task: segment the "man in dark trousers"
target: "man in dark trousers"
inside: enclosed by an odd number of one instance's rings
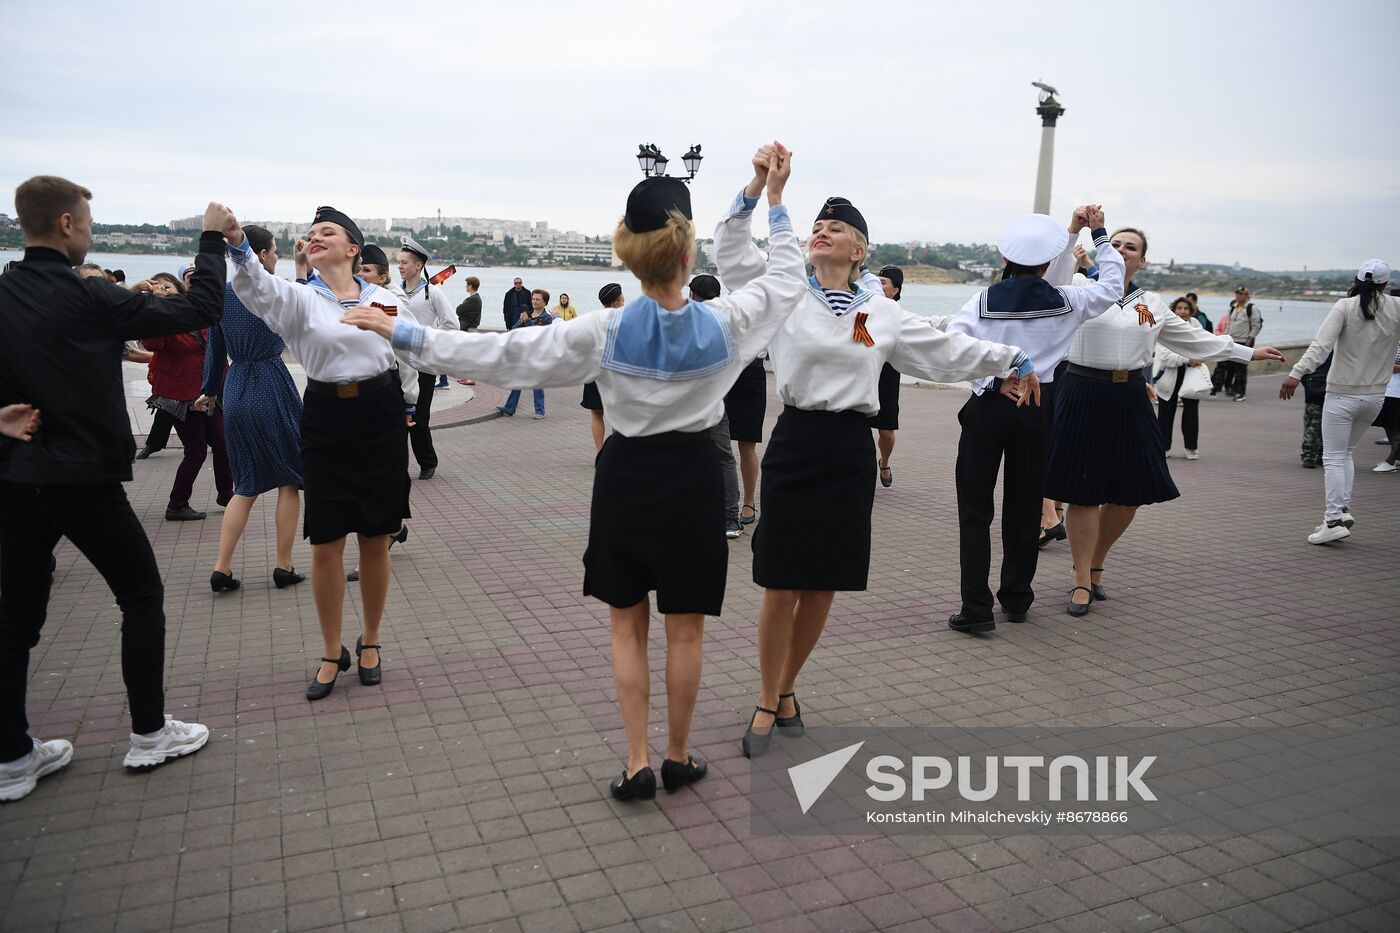
[[[512,289],[506,292],[503,301],[503,312],[505,329],[510,331],[519,321],[522,313],[528,314],[531,310],[531,291],[523,287],[522,278],[516,277]]]
[[[67,765],[74,750],[67,740],[38,741],[29,736],[25,708],[30,650],[39,642],[49,600],[51,554],[60,538],[67,537],[104,578],[122,611],[122,673],[133,723],[125,767],[146,770],[202,748],[209,736],[206,726],[171,719],[164,710],[165,628],[163,589],[153,550],[124,492],[135,447],[126,411],[120,362],[123,340],[185,333],[209,326],[221,318],[226,275],[223,231],[237,224],[226,207],[211,203],[206,210],[193,282],[187,294],[163,298],[118,287],[100,278],[82,279],[72,268],[83,262],[92,240],[89,190],[57,176],[36,176],[17,187],[14,204],[27,243],[23,262],[0,278],[0,405],[29,404],[42,414],[42,426],[27,440],[0,437],[0,800],[17,800],[33,790],[38,779]]]

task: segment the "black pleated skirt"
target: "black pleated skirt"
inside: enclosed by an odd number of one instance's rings
[[[603,403],[595,382],[584,383],[581,403],[581,407],[593,411],[603,411]]]
[[[1142,380],[1117,383],[1068,371],[1055,379],[1054,415],[1045,497],[1077,505],[1111,504],[1137,506],[1176,499],[1179,494],[1166,463],[1159,424]]]
[[[410,516],[407,431],[401,387],[396,379],[384,386],[348,400],[307,390],[303,399],[300,451],[304,488],[304,535],[313,545],[334,541],[353,533],[371,536],[394,534]]]
[[[629,608],[656,590],[656,610],[662,613],[697,613],[720,616],[726,583],[728,554],[723,489],[717,450],[708,431],[687,434],[678,432],[639,438],[610,435],[597,456],[585,566],[584,593],[617,608]]]
[[[763,458],[760,493],[761,514],[753,536],[753,582],[765,588],[827,591],[866,590],[871,546],[871,513],[874,500],[876,456],[867,416],[858,412],[804,411],[786,405],[778,419]]]
[[[898,430],[900,379],[900,373],[888,363],[884,363],[878,382],[878,396],[880,409],[878,413],[868,418],[869,427],[884,430]]]
[[[767,381],[762,359],[754,359],[742,372],[725,397],[725,406],[729,419],[732,441],[761,443],[763,424],[766,412]]]
[[[1387,396],[1384,400],[1383,405],[1373,422],[1373,426],[1379,427],[1389,431],[1400,429],[1400,397]]]

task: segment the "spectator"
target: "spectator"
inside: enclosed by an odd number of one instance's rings
[[[1158,405],[1157,414],[1166,456],[1171,457],[1172,439],[1178,400],[1183,408],[1182,431],[1187,460],[1198,460],[1199,399],[1179,397],[1189,368],[1203,365],[1199,359],[1189,359],[1170,350],[1159,342],[1155,351],[1153,370],[1160,377],[1154,382]],[[1187,296],[1173,302],[1172,311],[1194,328],[1204,329],[1195,318],[1195,307]]]
[[[1321,430],[1324,404],[1326,400],[1326,383],[1332,360],[1330,353],[1318,369],[1304,377],[1301,381],[1305,395],[1303,437],[1300,456],[1302,467],[1312,469],[1322,465],[1323,443]]]
[[[522,313],[528,313],[531,309],[531,299],[532,293],[526,290],[520,277],[515,277],[512,289],[506,292],[503,301],[503,313],[505,330],[512,330],[518,322]]]
[[[1229,336],[1238,344],[1252,348],[1262,328],[1262,315],[1249,300],[1249,290],[1242,285],[1236,289],[1235,296],[1224,318],[1224,334]],[[1223,390],[1236,401],[1244,401],[1246,392],[1249,364],[1235,360],[1224,360],[1217,364],[1213,380],[1212,394]]]
[[[1197,294],[1193,292],[1187,292],[1184,297],[1190,301],[1193,309],[1193,316],[1206,332],[1210,333],[1214,331],[1214,325],[1206,315],[1199,309],[1199,300]]]
[[[522,312],[511,329],[518,327],[543,326],[553,323],[555,319],[546,308],[550,296],[549,292],[542,289],[535,289],[530,293],[531,307],[529,311]],[[499,406],[498,411],[510,418],[515,414],[522,391],[514,388],[510,393],[504,406]],[[534,388],[532,392],[536,419],[545,418],[545,397],[543,388]]]
[[[571,305],[569,297],[566,293],[561,293],[559,297],[559,303],[551,312],[554,316],[564,321],[573,320],[577,315],[577,311],[575,306]]]
[[[468,276],[465,281],[468,296],[458,305],[456,310],[461,330],[465,332],[473,332],[479,329],[482,315],[482,302],[479,295],[480,279],[475,276]],[[459,384],[470,386],[475,385],[475,380],[468,378],[458,379]]]
[[[1396,463],[1400,458],[1400,346],[1398,346],[1392,372],[1386,390],[1383,405],[1373,424],[1384,429],[1390,444],[1389,455],[1372,470],[1376,473],[1394,473],[1400,470]]]

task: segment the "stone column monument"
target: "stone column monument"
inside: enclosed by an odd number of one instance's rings
[[[1054,133],[1057,120],[1066,110],[1056,99],[1057,90],[1050,86],[1037,81],[1031,83],[1040,90],[1039,106],[1035,110],[1042,120],[1042,131],[1033,212],[1043,214],[1050,214],[1051,189],[1053,170]]]

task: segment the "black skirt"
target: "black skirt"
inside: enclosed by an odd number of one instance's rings
[[[1180,495],[1168,469],[1158,420],[1141,379],[1120,383],[1068,371],[1055,380],[1054,416],[1045,497],[1075,505],[1111,505],[1138,506],[1175,499]]]
[[[595,382],[584,383],[581,405],[581,407],[593,411],[603,411],[603,404]]]
[[[302,411],[300,450],[304,489],[304,535],[313,544],[332,542],[353,533],[371,536],[394,534],[410,516],[407,431],[402,390],[396,377],[387,384],[350,400],[306,390]]]
[[[876,456],[867,416],[858,412],[804,411],[786,405],[776,424],[762,461],[760,500],[762,511],[753,536],[753,582],[765,588],[823,591],[866,590],[871,546],[871,514],[874,500]]]
[[[761,359],[754,359],[742,372],[725,397],[725,406],[730,425],[731,441],[761,443],[763,423],[766,412],[767,390],[766,373]]]
[[[617,608],[631,607],[656,590],[656,610],[661,613],[697,613],[720,616],[726,583],[728,554],[723,489],[717,449],[708,432],[670,433],[633,439],[612,433],[597,456],[585,566],[584,593]]]
[[[878,396],[880,409],[878,413],[868,418],[869,427],[882,430],[898,430],[900,374],[891,364],[884,363],[878,382]]]
[[[1387,396],[1384,400],[1383,405],[1373,422],[1373,426],[1379,427],[1388,431],[1400,430],[1400,397],[1393,397]]]

